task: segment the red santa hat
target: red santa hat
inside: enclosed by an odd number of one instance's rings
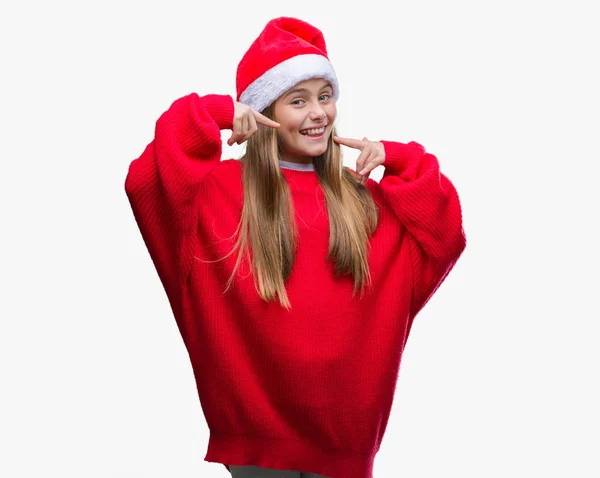
[[[291,17],[280,17],[269,21],[263,30],[244,55],[238,66],[236,75],[237,101],[247,105],[260,112],[273,103],[279,96],[298,83],[313,78],[324,78],[332,84],[334,100],[339,98],[339,89],[337,77],[328,57],[325,41],[321,31],[304,21]]]

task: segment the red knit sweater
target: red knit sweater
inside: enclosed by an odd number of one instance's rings
[[[225,256],[232,248],[243,202],[240,160],[221,160],[222,145],[220,130],[233,128],[233,98],[228,95],[208,95],[201,97],[194,93],[176,100],[157,121],[154,139],[130,166],[124,186],[136,220],[166,293],[191,361],[200,401],[210,434],[205,461],[310,472],[334,478],[371,478],[374,460],[388,423],[402,354],[414,318],[443,281],[466,246],[458,194],[449,180],[440,172],[437,158],[417,143],[384,142],[386,156],[382,181],[368,180],[367,186],[379,208],[379,224],[371,240],[369,263],[373,285],[352,299],[353,279],[349,276],[335,277],[333,264],[327,260],[329,222],[324,197],[315,171],[281,170],[291,189],[300,236],[295,265],[286,286],[292,308],[289,312],[276,301],[267,304],[258,295],[245,260],[230,290],[223,292],[237,259],[237,252],[221,262],[200,262],[193,259],[212,260]]]

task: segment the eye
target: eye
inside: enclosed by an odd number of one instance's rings
[[[332,97],[328,94],[324,94],[319,97],[321,98],[326,97],[328,99]]]
[[[300,104],[296,102],[300,101],[304,101],[301,99],[298,99],[294,100],[290,103],[293,104],[297,105]]]

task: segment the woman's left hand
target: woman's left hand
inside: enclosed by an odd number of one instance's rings
[[[337,143],[353,148],[358,149],[361,151],[357,159],[356,167],[357,175],[357,181],[365,186],[370,173],[374,168],[383,164],[385,160],[385,149],[383,143],[370,141],[365,137],[361,140],[333,136],[333,140]]]

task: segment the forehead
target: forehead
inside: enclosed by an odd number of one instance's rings
[[[288,89],[285,94],[292,91],[303,89],[311,91],[317,91],[327,86],[331,86],[330,81],[322,78],[313,78],[301,82]]]

